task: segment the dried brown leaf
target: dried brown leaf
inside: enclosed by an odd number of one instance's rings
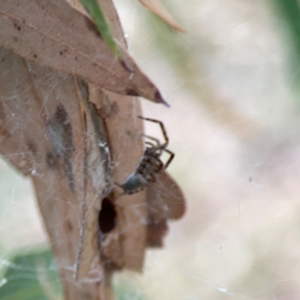
[[[34,0],[28,1],[6,0],[0,2],[0,45],[12,50],[19,55],[42,66],[49,67],[63,73],[75,75],[95,84],[99,87],[121,94],[128,95],[141,96],[158,103],[165,103],[159,91],[147,77],[141,71],[124,48],[120,45],[122,60],[117,59],[101,38],[94,24],[84,15],[71,7],[67,2],[59,0]]]
[[[135,117],[141,113],[141,107],[137,99],[133,102],[131,97],[127,97],[108,92],[98,90],[95,88],[90,90],[91,101],[95,103],[99,112],[104,111],[113,111],[111,108],[117,109],[120,113],[116,113],[108,114],[104,120],[106,125],[108,138],[111,149],[112,165],[117,167],[113,169],[112,177],[114,182],[123,183],[127,177],[136,167],[143,153],[144,146],[142,137],[143,127],[141,120]],[[146,228],[147,212],[145,192],[141,192],[133,195],[124,195],[120,197],[116,196],[115,206],[118,213],[118,220],[116,228],[106,238],[103,244],[103,253],[115,263],[119,267],[125,266],[127,268],[134,270],[141,271],[143,265],[144,255],[146,247]],[[119,255],[120,249],[122,249],[122,256]],[[120,190],[115,192],[120,195]]]
[[[158,247],[162,246],[162,241],[164,237],[168,230],[167,219],[178,219],[182,217],[186,209],[186,203],[185,198],[180,188],[173,178],[168,174],[169,173],[164,172],[158,175],[158,180],[154,183],[149,185],[147,189],[147,207],[148,211],[147,232],[147,245],[151,247]]]
[[[92,198],[94,206],[100,206],[100,199],[105,186],[105,169],[102,163],[103,158],[98,146],[96,128],[91,119],[88,107],[77,94],[77,81],[71,76],[59,76],[55,71],[29,63],[10,51],[1,49],[0,76],[0,132],[1,136],[0,151],[17,169],[31,176],[34,186],[38,203],[52,246],[60,272],[64,288],[65,299],[99,299],[100,294],[106,293],[110,294],[107,281],[97,282],[98,278],[105,278],[106,270],[101,267],[98,253],[97,224],[91,224],[94,228],[94,239],[90,240],[90,248],[95,249],[91,256],[89,273],[84,283],[74,284],[75,266],[79,247],[82,210],[82,205],[87,198]],[[94,168],[86,167],[94,163]],[[91,209],[91,205],[86,205],[87,209]]]
[[[156,183],[150,184],[147,190],[147,200],[150,211],[158,214],[169,219],[178,219],[182,217],[185,211],[185,198],[180,188],[173,178],[168,174],[168,173],[164,172],[159,174],[158,178]]]
[[[132,151],[132,141],[128,141],[124,135],[124,140],[127,144],[125,149],[119,146],[120,134],[124,134],[123,129],[136,121],[132,116],[133,104],[136,111],[140,111],[140,104],[137,100],[133,102],[131,97],[118,95],[103,91],[93,84],[88,84],[88,101],[95,104],[99,116],[105,120],[107,137],[110,142],[110,149],[112,157],[120,157],[122,152],[122,158],[117,163],[119,172],[114,172],[114,176],[120,172],[126,172],[126,168],[133,166],[128,164],[128,161],[134,163],[137,157],[141,156],[141,141],[136,145],[134,145],[134,151]],[[135,228],[126,224],[131,213],[132,209],[123,204],[122,206],[116,205],[115,207],[117,215],[117,226],[108,233],[101,234],[101,247],[100,252],[106,262],[114,267],[121,268],[125,267],[141,271],[145,248],[145,224],[140,224],[140,229]],[[84,278],[88,274],[92,249],[91,250],[87,241],[94,238],[93,227],[87,226],[83,236],[82,245],[82,252],[78,261],[78,279]],[[102,0],[99,4],[105,12],[112,31],[116,39],[126,48],[126,42],[121,25],[113,4],[110,0]],[[134,203],[138,201],[145,201],[145,197],[140,195],[131,199]],[[107,219],[105,210],[102,206],[100,218]],[[135,126],[132,130],[132,135],[137,134],[138,131],[143,129]],[[136,249],[137,256],[132,258],[131,249]],[[73,0],[73,5],[78,5],[78,0]],[[91,218],[91,223],[94,217],[89,215],[85,218]],[[114,199],[110,196],[110,202],[115,203]],[[140,238],[132,239],[136,234]],[[134,230],[135,234],[131,234]],[[128,230],[123,229],[128,228]]]
[[[179,31],[183,32],[184,31],[180,25],[178,23],[173,17],[164,7],[159,1],[160,0],[138,0],[138,1],[153,13],[156,15],[171,27],[176,30]]]

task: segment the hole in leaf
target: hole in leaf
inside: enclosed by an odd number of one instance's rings
[[[102,202],[102,206],[99,215],[99,223],[100,231],[103,233],[107,233],[114,229],[116,225],[117,220],[117,216],[116,211],[114,205],[109,199],[105,198],[104,198]]]

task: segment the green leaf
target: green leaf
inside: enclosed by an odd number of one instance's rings
[[[121,285],[114,288],[114,290],[116,294],[116,299],[119,300],[144,300],[145,298],[137,291],[135,291],[135,290]]]
[[[4,275],[0,280],[0,300],[38,300],[61,299],[62,291],[58,271],[51,251],[47,250],[47,251],[40,252],[22,255],[16,257],[12,260],[6,262],[7,269]]]
[[[95,24],[103,39],[108,46],[119,59],[120,56],[120,52],[118,47],[111,33],[109,26],[107,22],[100,6],[98,5],[97,0],[80,0],[81,3],[85,8],[88,12],[95,23]]]
[[[297,0],[276,0],[274,1],[278,8],[278,11],[287,25],[291,35],[297,53],[300,55],[300,8],[299,4]]]
[[[146,297],[141,289],[136,283],[130,276],[117,276],[114,278],[113,285],[113,289],[115,293],[115,296],[116,300],[146,300]]]
[[[299,71],[300,57],[300,6],[298,0],[272,0],[271,2],[275,5],[278,15],[282,21],[283,29],[286,29],[287,37],[287,41],[286,45],[287,47],[291,72],[291,76],[290,81],[295,89],[296,88],[297,94],[299,91],[300,75]]]

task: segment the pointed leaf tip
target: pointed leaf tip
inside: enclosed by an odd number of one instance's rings
[[[155,98],[158,103],[162,103],[163,104],[167,107],[170,108],[170,104],[167,102],[166,101],[162,96],[160,92],[157,90],[155,94]]]
[[[174,18],[168,11],[160,2],[159,0],[137,0],[150,11],[162,20],[172,28],[180,32],[184,32],[184,30],[178,23]]]

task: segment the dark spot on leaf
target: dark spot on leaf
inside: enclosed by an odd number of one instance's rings
[[[139,96],[139,94],[135,89],[131,88],[127,88],[126,90],[126,94],[132,96]]]
[[[21,27],[16,23],[14,23],[14,27],[19,31],[21,30]]]
[[[127,130],[126,132],[128,136],[129,135],[130,137],[131,133],[131,132]]]
[[[85,111],[83,115],[84,119],[84,125],[86,129],[87,126],[87,120]]]
[[[72,125],[69,120],[68,115],[63,105],[58,105],[55,113],[52,118],[48,120],[47,124],[46,124],[48,132],[50,136],[54,152],[62,162],[64,173],[67,179],[70,190],[74,192],[75,190],[75,183],[73,171],[73,152],[75,151],[73,143],[73,138]],[[52,165],[50,162],[48,165]]]
[[[56,159],[58,158],[56,154],[55,154],[51,151],[47,151],[46,154],[46,160],[47,166],[51,168],[52,170],[56,170],[57,168],[56,163]]]
[[[35,58],[37,58],[37,55],[35,54],[32,56]]]
[[[65,223],[65,225],[67,229],[67,231],[71,232],[73,229],[73,227],[70,221],[68,220],[66,220]]]
[[[29,151],[33,153],[34,154],[38,153],[37,152],[37,148],[36,144],[32,142],[28,142],[27,146],[28,146]]]
[[[59,54],[62,55],[63,55],[63,51],[60,51]]]

